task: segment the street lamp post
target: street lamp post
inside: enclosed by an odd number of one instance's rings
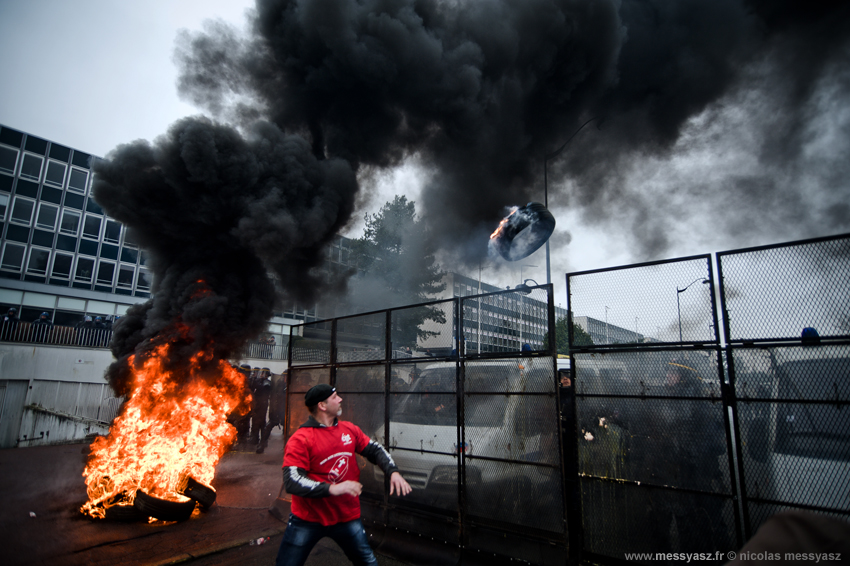
[[[532,281],[535,285],[539,285],[534,279],[524,279],[520,285],[515,286],[515,290],[519,291],[519,336],[520,348],[522,348],[523,342],[523,312],[524,304],[523,295],[528,295],[531,291],[527,284],[528,281]],[[536,266],[528,266],[531,267],[538,267]]]
[[[557,157],[565,149],[567,145],[575,136],[580,131],[589,123],[600,117],[596,116],[597,117],[590,118],[579,127],[562,146],[553,152],[544,156],[544,205],[548,210],[548,161]],[[550,258],[550,250],[549,241],[548,238],[545,245],[546,251],[546,265],[547,285],[551,283]]]
[[[677,288],[677,306],[678,318],[679,334],[680,344],[683,340],[682,329],[681,317],[680,302],[680,294],[687,290],[691,286],[696,282],[700,281],[704,284],[708,284],[710,280],[702,278],[697,278],[697,279],[688,284],[687,286],[681,289]]]

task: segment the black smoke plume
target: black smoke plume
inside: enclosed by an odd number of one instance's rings
[[[168,341],[171,345],[168,362],[178,377],[188,366],[187,361],[204,348],[213,353],[212,363],[235,356],[247,340],[265,330],[275,305],[276,285],[269,274],[274,274],[284,298],[311,301],[328,284],[315,270],[323,258],[323,248],[351,216],[357,184],[349,164],[337,159],[317,160],[304,138],[285,134],[271,123],[256,122],[244,137],[233,128],[204,119],[188,118],[173,125],[169,132],[152,143],[140,141],[118,147],[95,167],[94,196],[109,214],[129,227],[132,237],[150,256],[147,264],[154,274],[153,299],[130,309],[117,326],[111,347],[118,360],[109,370],[109,381],[120,395],[128,392],[126,356],[142,353]]]
[[[754,234],[815,235],[850,228],[847,151],[850,147],[850,5],[839,1],[691,0],[258,0],[246,32],[214,21],[200,33],[181,33],[175,54],[181,95],[249,133],[201,120],[183,120],[152,146],[139,142],[120,148],[97,168],[96,197],[110,214],[130,226],[140,244],[150,251],[156,286],[154,300],[134,310],[118,332],[115,353],[123,357],[180,318],[195,325],[183,339],[187,352],[213,335],[223,357],[266,324],[274,291],[265,269],[276,274],[287,296],[309,300],[322,287],[310,271],[320,262],[322,247],[350,218],[357,189],[355,173],[396,165],[414,154],[431,174],[417,208],[442,247],[471,262],[486,255],[488,238],[506,207],[540,199],[543,159],[592,116],[601,132],[584,132],[549,169],[555,201],[581,211],[586,221],[630,233],[635,254],[649,259],[667,250],[681,227],[747,239]],[[747,156],[731,170],[681,178],[676,172],[676,156],[686,154],[694,162],[719,151]]]
[[[221,23],[210,24],[203,33],[181,35],[177,51],[180,92],[193,102],[242,121],[263,115],[284,129],[309,136],[314,155],[340,157],[353,165],[390,166],[415,153],[433,173],[417,204],[443,245],[470,261],[485,255],[487,238],[508,206],[541,199],[543,156],[558,148],[587,118],[598,117],[601,133],[584,133],[549,171],[556,202],[582,210],[585,220],[631,232],[636,255],[653,257],[669,248],[672,230],[699,212],[711,219],[699,228],[745,238],[755,233],[788,234],[786,218],[806,209],[797,223],[801,232],[850,229],[846,155],[850,126],[847,101],[850,93],[850,5],[840,1],[761,0],[259,0],[247,35]],[[752,162],[720,179],[676,178],[671,158],[678,152],[694,152],[706,139],[720,147],[737,147],[753,155]],[[650,161],[663,171],[638,188],[633,180]],[[812,139],[822,139],[825,150],[812,157]],[[750,206],[767,217],[754,223]],[[693,129],[704,137],[692,141]]]

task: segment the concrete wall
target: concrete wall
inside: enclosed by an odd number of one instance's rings
[[[22,344],[0,342],[0,448],[22,447],[80,441],[93,434],[107,434],[111,423],[123,399],[115,398],[104,377],[105,372],[114,359],[110,350],[61,346]],[[287,367],[287,361],[251,358],[238,361],[254,367],[269,367],[274,374],[281,374]]]
[[[110,351],[105,349],[78,348],[57,346],[0,343],[0,380],[51,380],[105,384],[104,372],[114,359]]]
[[[36,406],[26,406],[24,410],[17,446],[22,447],[71,443],[82,441],[88,436],[96,434],[107,435],[109,431],[109,425],[99,421],[82,417],[64,414],[60,412]]]

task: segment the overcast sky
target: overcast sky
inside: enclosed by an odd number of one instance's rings
[[[767,202],[730,192],[729,187],[744,177],[757,184],[764,167],[764,141],[765,123],[773,119],[771,106],[762,104],[770,83],[731,90],[687,122],[671,151],[636,160],[619,170],[622,193],[608,191],[607,197],[587,202],[587,192],[574,191],[555,166],[550,171],[550,207],[559,222],[552,240],[552,279],[556,286],[556,302],[566,306],[564,273],[839,233],[849,231],[846,208],[834,207],[850,198],[847,182],[830,179],[830,189],[822,192],[824,164],[847,152],[849,123],[846,68],[832,72],[844,78],[814,85],[825,94],[809,96],[811,122],[803,131],[808,136],[803,156],[792,173],[784,174]],[[179,99],[176,87],[177,69],[172,59],[178,29],[200,30],[204,19],[219,18],[242,28],[251,0],[0,0],[0,44],[5,55],[0,61],[0,123],[103,157],[118,144],[159,136],[178,118],[203,112]],[[361,208],[345,235],[359,237],[364,212],[373,212],[398,192],[416,201],[429,174],[414,158],[400,168],[375,175],[361,187]],[[545,283],[545,256],[542,249],[523,261],[512,263],[496,260],[482,263],[483,279],[503,286],[519,284],[521,276]],[[809,215],[806,221],[794,221],[794,206],[781,206],[782,200],[833,210],[834,223],[818,222],[822,216]],[[641,214],[653,220],[646,225],[664,226],[663,245],[653,246],[651,233],[640,243]],[[600,130],[590,125],[574,139],[570,148],[606,136],[605,124]],[[457,270],[477,278],[477,269],[467,266]],[[530,188],[543,201],[543,185]],[[522,197],[504,206],[524,204]],[[847,41],[839,47],[847,52]]]

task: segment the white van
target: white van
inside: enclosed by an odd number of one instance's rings
[[[845,511],[850,510],[850,409],[846,404],[850,396],[850,357],[833,357],[835,353],[805,350],[795,355],[787,355],[776,364],[776,371],[761,386],[761,392],[779,400],[776,404],[757,404],[742,421],[744,446],[748,458],[746,477],[749,496],[802,505],[810,505]],[[836,403],[812,403],[812,401],[835,399]]]
[[[458,438],[454,364],[436,364],[426,367],[414,380],[408,394],[391,399],[389,447],[393,458],[402,474],[414,489],[411,500],[447,509],[457,508],[458,455],[462,449],[466,457],[467,502],[470,514],[493,517],[493,513],[509,513],[501,518],[549,529],[559,526],[541,508],[541,503],[554,513],[561,509],[557,404],[553,363],[552,358],[525,358],[505,360],[470,361],[465,364],[464,397],[465,439]],[[375,433],[381,443],[385,439],[382,425]],[[381,471],[374,467],[377,481],[384,479]]]

